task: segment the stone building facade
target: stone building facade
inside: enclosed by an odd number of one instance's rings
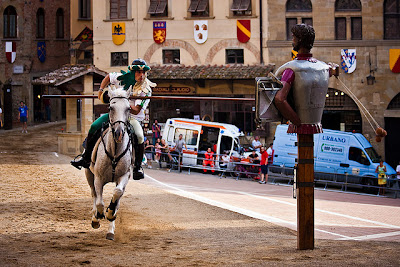
[[[12,127],[12,123],[17,121],[18,117],[18,107],[20,101],[24,101],[27,105],[29,109],[29,123],[35,120],[46,120],[44,112],[44,104],[40,96],[44,93],[42,87],[36,87],[31,84],[32,80],[60,67],[64,64],[69,63],[70,15],[70,0],[64,0],[44,1],[6,0],[0,1],[0,13],[2,17],[0,21],[0,35],[1,39],[0,48],[2,52],[2,56],[0,56],[0,78],[2,90],[0,92],[0,103],[4,111],[4,120],[7,127]],[[14,43],[14,47],[16,48],[15,59],[12,63],[8,61],[5,53],[6,49],[6,43]],[[53,112],[51,115],[53,120],[57,119],[61,119],[62,114]],[[45,105],[52,105],[48,103]]]

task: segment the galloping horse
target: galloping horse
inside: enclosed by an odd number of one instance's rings
[[[110,100],[109,107],[109,120],[108,129],[102,132],[101,137],[97,143],[92,155],[92,162],[90,168],[85,171],[87,180],[91,188],[91,193],[94,201],[92,221],[92,227],[96,229],[100,227],[100,219],[107,218],[110,222],[108,232],[106,238],[110,240],[114,240],[115,221],[120,199],[124,193],[127,184],[130,177],[130,171],[133,154],[128,119],[130,111],[129,97],[131,93],[131,88],[123,91],[123,87],[116,88],[110,86],[109,91]],[[110,182],[116,182],[111,201],[104,215],[103,186]]]

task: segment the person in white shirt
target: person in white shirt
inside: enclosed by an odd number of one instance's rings
[[[273,154],[274,152],[273,147],[273,143],[271,143],[268,148],[267,150],[268,156],[268,164],[272,164],[273,160]]]
[[[262,147],[262,144],[259,140],[259,136],[255,136],[254,140],[252,141],[252,145],[253,149],[257,151],[258,152],[260,152],[260,148]]]
[[[400,179],[400,161],[396,168],[397,178],[399,181]]]

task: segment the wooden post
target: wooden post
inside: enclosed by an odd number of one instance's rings
[[[299,250],[314,249],[314,175],[313,134],[298,134],[298,165],[296,173],[297,199],[297,247]]]

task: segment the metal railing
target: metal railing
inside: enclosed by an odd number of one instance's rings
[[[332,173],[322,172],[314,172],[314,179],[315,185],[323,188],[323,190],[335,189],[345,192],[352,192],[357,193],[354,189],[361,189],[363,193],[376,195],[380,196],[382,191],[385,190],[385,196],[396,198],[400,197],[400,182],[396,178],[388,177],[387,182],[385,186],[379,186],[377,177],[370,176],[366,177],[345,173],[338,173],[334,168]],[[213,161],[214,167],[195,164],[182,164],[182,153],[172,152],[169,153],[161,152],[162,157],[159,163],[161,169],[163,161],[167,163],[167,167],[174,171],[181,172],[183,168],[188,170],[189,176],[192,169],[209,171],[213,171],[221,177],[227,177],[227,173],[231,177],[237,180],[242,179],[248,179],[257,180],[260,176],[260,164],[255,164],[243,161],[239,158],[224,163],[219,157],[222,155],[214,154],[214,159],[206,159],[200,156],[196,158],[196,163],[202,162],[204,160]],[[281,166],[269,165],[268,180],[270,184],[282,184],[291,185],[294,181],[294,169],[289,167]],[[226,169],[220,166],[226,163]],[[168,155],[171,155],[172,161]]]

